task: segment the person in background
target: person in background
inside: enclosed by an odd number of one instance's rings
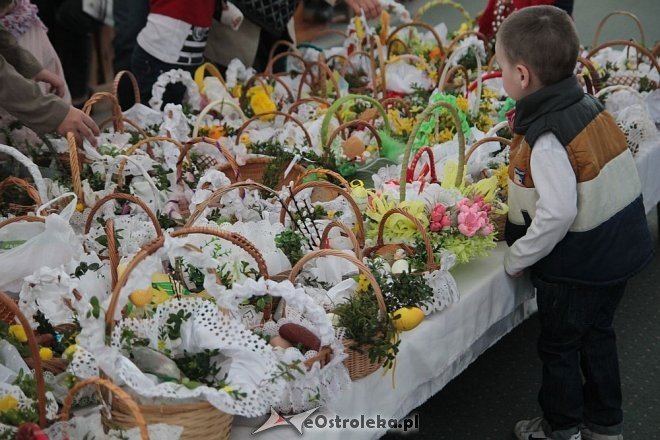
[[[238,58],[248,67],[252,67],[258,72],[265,70],[271,49],[276,41],[283,40],[296,42],[293,17],[298,2],[294,0],[276,3],[272,0],[262,0],[262,4],[266,6],[271,3],[283,6],[273,10],[270,17],[258,12],[263,9],[269,12],[269,8],[255,8],[250,1],[242,0],[231,0],[246,16],[239,29],[235,30],[216,19],[213,22],[205,55],[208,59],[225,69],[233,58]],[[368,19],[377,18],[381,12],[381,7],[377,0],[348,0],[347,2],[356,14],[360,14],[363,10]],[[281,71],[285,64],[283,59],[276,65],[274,71]],[[287,50],[287,47],[280,46],[276,53]],[[334,4],[334,0],[327,0],[330,4]]]
[[[182,69],[194,74],[195,69],[204,62],[204,53],[215,8],[215,0],[151,0],[147,23],[138,36],[131,60],[131,70],[136,75],[140,89],[142,102],[147,104],[151,97],[153,85],[162,73],[174,69]],[[181,103],[186,88],[180,84],[171,84],[163,98],[163,105],[168,102]]]
[[[144,27],[146,23],[149,12],[149,0],[113,0],[114,35],[113,42],[114,55],[113,64],[113,68],[115,73],[125,70],[131,70],[131,58],[136,45],[137,36]],[[119,102],[123,110],[130,108],[134,102],[133,89],[128,81],[122,81],[119,86],[118,93]]]
[[[574,0],[488,0],[486,7],[478,19],[479,31],[489,38],[494,37],[503,21],[513,12],[526,7],[544,5],[552,5],[564,10],[572,16]]]
[[[509,171],[509,210],[505,233],[509,248],[504,257],[504,269],[511,276],[518,277],[528,271],[535,287],[541,329],[538,341],[538,352],[543,365],[541,386],[538,397],[543,416],[517,422],[513,430],[518,440],[541,439],[566,440],[622,440],[622,394],[613,318],[629,279],[642,270],[654,257],[654,246],[647,223],[636,165],[623,133],[597,98],[585,93],[574,74],[580,46],[575,26],[567,12],[552,6],[538,6],[517,10],[502,23],[496,38],[496,58],[501,69],[504,89],[516,102],[513,118]]]
[[[38,134],[43,134],[54,131],[62,135],[72,131],[80,146],[83,139],[87,139],[92,145],[97,146],[96,138],[99,134],[99,129],[93,120],[83,112],[71,106],[61,99],[65,92],[65,85],[62,79],[41,66],[37,60],[27,51],[20,47],[9,31],[0,26],[0,102],[7,111]],[[44,94],[36,82],[43,82],[49,84],[54,94]]]
[[[45,27],[38,16],[38,8],[28,0],[0,0],[0,25],[7,29],[23,48],[30,52],[44,68],[60,78],[64,86],[64,93],[62,97],[65,102],[71,103],[71,95],[65,83],[63,70],[58,56],[48,38]],[[48,92],[45,83],[42,88],[43,92]]]

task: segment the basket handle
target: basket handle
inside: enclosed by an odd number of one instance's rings
[[[48,200],[46,188],[43,178],[37,165],[30,159],[22,153],[13,147],[2,144],[0,144],[0,153],[6,154],[12,157],[24,166],[28,171],[32,177],[36,188],[42,201],[46,201]]]
[[[610,47],[617,46],[623,46],[632,47],[636,49],[638,53],[638,57],[640,52],[648,58],[651,64],[656,70],[660,75],[660,66],[654,54],[650,50],[636,42],[627,40],[612,40],[591,49],[585,57],[586,59],[590,59],[597,53],[603,49]]]
[[[346,73],[349,67],[355,69],[352,59],[361,56],[367,57],[369,59],[371,71],[371,80],[373,84],[373,89],[369,89],[367,85],[359,90],[367,89],[372,90],[374,97],[377,93],[377,89],[376,64],[372,54],[366,51],[362,50],[358,50],[353,52],[346,57],[346,61],[343,66],[340,72],[342,76],[346,76]]]
[[[335,190],[349,202],[356,218],[357,233],[356,236],[360,244],[363,245],[365,238],[364,223],[362,217],[362,212],[348,191],[339,186],[338,186],[326,181],[311,181],[292,188],[289,196],[283,203],[283,207],[280,212],[280,217],[279,221],[284,224],[286,215],[288,211],[288,207],[298,193],[306,189],[313,188],[325,188]]]
[[[73,191],[78,198],[78,200],[84,203],[84,194],[81,181],[81,173],[78,150],[74,134],[69,131],[66,135],[70,163]]]
[[[194,225],[195,221],[200,217],[208,206],[218,201],[226,194],[234,190],[249,189],[255,189],[269,193],[276,198],[282,203],[278,193],[264,185],[254,182],[238,182],[217,190],[207,199],[196,207],[195,211],[190,216],[184,227],[188,228]]]
[[[458,64],[448,69],[447,68],[446,73],[443,73],[439,87],[439,92],[444,92],[445,88],[449,83],[459,71],[464,75],[465,81],[464,79],[465,91],[465,97],[467,97],[469,93],[469,75],[467,69],[462,64]],[[449,63],[445,66],[448,67]]]
[[[28,346],[32,355],[33,361],[34,373],[36,382],[37,406],[39,417],[39,426],[42,428],[46,427],[47,422],[46,415],[46,388],[41,359],[40,360],[39,349],[34,333],[28,320],[14,301],[5,293],[0,290],[0,304],[14,314],[26,333]]]
[[[45,218],[40,216],[29,215],[24,215],[22,216],[16,216],[5,220],[0,223],[0,229],[11,224],[19,222],[24,221],[31,223],[45,223]]]
[[[415,28],[419,27],[424,29],[430,32],[434,39],[436,40],[437,46],[440,50],[442,57],[446,56],[447,52],[443,46],[442,41],[439,35],[434,28],[430,25],[424,22],[420,21],[410,21],[412,22],[402,24],[395,28],[392,32],[388,38],[387,42],[388,48],[392,39],[401,31],[407,28]],[[389,52],[388,55],[389,58]]]
[[[496,141],[507,145],[511,147],[512,145],[512,141],[508,139],[502,137],[496,136],[487,136],[474,143],[468,150],[465,154],[465,163],[468,163],[471,156],[479,147],[487,143]]]
[[[192,148],[201,143],[205,143],[215,145],[228,162],[236,179],[239,180],[239,167],[233,155],[218,141],[214,139],[206,137],[196,137],[186,142],[181,151],[176,166],[176,179],[177,183],[182,180],[183,170],[183,163],[186,159],[190,160],[189,155]]]
[[[213,109],[219,106],[221,113],[225,105],[237,111],[242,120],[245,121],[247,118],[241,108],[234,101],[224,98],[213,101],[208,104],[200,113],[197,117],[193,130],[192,134],[192,138],[198,137],[198,133],[200,128],[200,125],[205,116]]]
[[[117,247],[114,239],[115,233],[114,221],[112,219],[108,219],[105,224],[105,233],[107,238],[108,248],[108,254],[110,263],[111,279],[111,287],[114,287],[116,285],[118,277],[118,268],[120,260]]]
[[[69,390],[64,400],[61,415],[61,421],[66,422],[69,420],[74,398],[79,391],[87,386],[94,385],[102,387],[108,390],[122,400],[132,414],[140,431],[141,440],[149,440],[147,424],[138,406],[128,393],[110,381],[102,378],[94,377],[82,381],[77,383]]]
[[[350,254],[342,251],[331,249],[323,249],[321,250],[313,251],[303,256],[293,267],[289,275],[289,280],[293,283],[295,283],[295,279],[302,270],[305,264],[314,259],[322,257],[332,256],[342,258],[356,265],[361,274],[365,275],[369,281],[373,289],[374,295],[376,297],[379,309],[383,316],[387,316],[387,309],[381,288],[373,275],[367,266],[359,260]]]
[[[156,217],[150,208],[140,199],[132,195],[123,193],[111,193],[98,201],[92,208],[86,220],[84,231],[85,234],[89,233],[95,215],[100,208],[106,203],[112,200],[125,200],[140,206],[148,216],[154,227],[157,237],[162,237],[163,233],[162,229]],[[108,242],[111,242],[110,237],[108,237]]]
[[[338,228],[348,237],[352,244],[354,253],[359,260],[362,260],[362,251],[361,246],[357,239],[357,238],[349,226],[342,222],[338,220],[333,220],[325,227],[322,233],[321,238],[321,249],[326,249],[326,244],[328,244],[329,234],[332,229]]]
[[[335,138],[340,134],[346,129],[358,126],[363,127],[369,130],[373,135],[378,147],[379,151],[383,150],[382,149],[382,140],[376,128],[371,124],[367,122],[360,120],[354,120],[342,124],[333,131],[329,137],[325,145],[324,152],[324,156],[327,158],[330,154],[330,148]]]
[[[91,115],[92,109],[96,104],[105,100],[109,100],[111,105],[112,114],[114,129],[117,132],[124,132],[123,120],[121,119],[122,113],[121,108],[115,95],[109,92],[96,92],[84,104],[82,111],[88,115]]]
[[[143,129],[135,122],[127,118],[123,114],[119,116],[119,117],[123,123],[129,125],[137,131],[137,132],[143,139],[149,137]],[[99,128],[102,129],[106,127],[110,122],[114,122],[115,120],[113,116],[111,116],[99,124]]]
[[[300,105],[313,102],[319,104],[319,106],[327,108],[331,105],[329,101],[323,98],[316,96],[310,96],[310,97],[299,99],[294,102],[289,108],[288,113],[291,114],[295,113]]]
[[[431,183],[439,183],[436,172],[435,167],[435,160],[433,151],[430,147],[426,146],[419,149],[414,156],[409,167],[408,171],[411,178],[414,179],[414,173],[417,167],[417,164],[425,152],[429,159],[430,169]]]
[[[226,240],[237,246],[241,247],[244,250],[254,259],[257,264],[260,275],[266,279],[269,277],[267,265],[265,260],[260,252],[253,243],[248,240],[243,236],[237,233],[209,227],[193,226],[180,229],[169,234],[174,237],[186,236],[192,234],[200,234],[209,235]]]
[[[213,76],[218,79],[228,93],[230,93],[228,89],[225,81],[222,75],[215,65],[207,62],[198,67],[195,71],[194,76],[194,80],[198,87],[203,93],[204,85],[204,78],[206,73],[209,73]]]
[[[323,62],[316,61],[316,62],[307,63],[300,79],[300,83],[298,89],[298,101],[302,98],[303,87],[305,83],[305,79],[308,75],[314,81],[313,67],[317,67],[324,72],[319,72],[319,81],[325,98],[330,98],[327,95],[327,89],[325,81],[326,77],[329,78],[338,97],[342,95],[340,95],[339,85],[330,68]]]
[[[404,154],[401,171],[400,182],[400,200],[402,203],[405,199],[406,174],[414,142],[422,123],[437,109],[442,107],[449,111],[450,116],[457,128],[458,139],[459,143],[458,152],[459,153],[457,174],[455,184],[456,188],[462,185],[465,162],[465,136],[461,127],[461,122],[456,109],[451,104],[441,101],[428,105],[418,118],[416,123],[408,140]]]
[[[495,54],[493,54],[490,46],[488,37],[483,33],[478,31],[470,30],[461,33],[455,36],[449,43],[447,49],[447,53],[452,53],[455,49],[458,44],[464,39],[471,36],[475,36],[484,42],[484,47],[486,51],[486,56],[488,60]]]
[[[247,80],[245,87],[245,90],[249,90],[254,84],[258,79],[264,87],[265,85],[264,79],[271,78],[282,86],[286,92],[290,101],[292,102],[296,100],[293,93],[287,84],[278,76],[274,74],[263,72],[265,73],[257,73]]]
[[[177,146],[181,150],[183,149],[183,145],[177,140],[167,136],[154,136],[152,137],[146,137],[140,140],[131,146],[122,154],[126,156],[130,156],[134,154],[140,147],[146,144],[148,148],[147,149],[148,155],[151,148],[151,142],[169,142]],[[125,167],[127,163],[127,159],[122,159],[118,168],[117,174],[118,176],[118,183],[121,187],[123,185],[124,173]]]
[[[351,189],[350,183],[340,174],[332,170],[323,168],[316,168],[312,169],[309,169],[299,176],[293,185],[295,187],[304,183],[305,178],[311,175],[324,176],[328,176],[333,178],[338,181],[341,186],[348,191],[352,190]]]
[[[281,59],[288,57],[292,57],[297,59],[303,63],[305,69],[308,63],[297,49],[294,51],[291,50],[278,53],[271,57],[268,62],[264,71],[264,72],[269,74],[273,74],[273,68],[276,62]]]
[[[408,212],[399,208],[393,208],[385,213],[379,223],[379,226],[377,240],[377,247],[382,247],[384,244],[384,230],[387,222],[393,215],[398,214],[404,216],[414,224],[420,233],[424,243],[427,255],[426,265],[428,271],[436,270],[441,266],[436,264],[432,247],[426,228],[412,215]]]
[[[605,87],[598,91],[599,92],[595,95],[596,99],[601,97],[608,93],[613,93],[619,91],[628,91],[636,97],[640,104],[644,104],[645,100],[639,91],[634,88],[630,86],[624,85],[614,85]]]
[[[270,50],[268,59],[270,60],[276,56],[276,52],[279,47],[283,46],[288,48],[287,52],[296,53],[300,54],[300,52],[295,44],[287,40],[276,40]],[[273,73],[267,70],[265,71],[269,73]]]
[[[309,133],[302,122],[297,118],[290,114],[279,111],[271,111],[269,112],[265,112],[251,118],[242,124],[238,130],[236,136],[235,145],[239,145],[241,136],[245,129],[254,122],[260,120],[261,117],[270,115],[283,116],[286,120],[290,120],[301,128],[308,144],[308,146],[312,147],[312,141],[311,137]]]
[[[466,9],[460,4],[455,1],[449,0],[433,0],[427,2],[423,5],[415,12],[414,16],[415,20],[420,20],[422,16],[426,14],[430,10],[436,7],[443,6],[448,6],[452,7],[460,12],[463,16],[466,21],[471,22],[473,21],[472,18]]]
[[[38,206],[42,205],[42,202],[38,192],[35,188],[26,181],[20,178],[12,176],[9,176],[3,180],[0,184],[0,193],[6,188],[11,186],[15,186],[24,189],[27,193],[28,197],[35,202],[35,205]]]
[[[112,91],[112,96],[113,94],[118,101],[118,90],[120,82],[124,76],[128,78],[132,85],[134,96],[134,100],[137,104],[141,103],[141,97],[138,83],[136,78],[134,74],[127,70],[122,70],[115,75],[113,82]]]
[[[646,46],[646,40],[645,35],[644,28],[641,22],[638,17],[634,14],[628,11],[613,11],[605,16],[600,22],[596,30],[592,44],[592,47],[596,47],[602,31],[606,23],[612,16],[619,15],[628,17],[634,21],[640,33],[641,43],[644,46]]]
[[[411,107],[410,103],[406,101],[401,98],[395,97],[389,97],[391,98],[386,98],[380,101],[382,106],[387,110],[390,107],[402,106],[404,111],[407,116],[411,115],[410,109]]]
[[[596,68],[590,60],[580,56],[577,61],[581,64],[586,68],[588,72],[588,76],[582,75],[586,85],[588,93],[595,96],[601,87],[601,80]]]
[[[383,119],[385,131],[390,134],[391,130],[391,127],[385,110],[379,101],[371,97],[362,95],[348,94],[336,100],[330,107],[326,113],[322,122],[321,131],[321,141],[322,145],[328,145],[328,137],[329,125],[333,115],[339,110],[344,103],[358,99],[369,102],[379,113]]]

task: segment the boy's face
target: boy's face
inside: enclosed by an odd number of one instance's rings
[[[507,58],[504,51],[501,47],[499,40],[496,43],[496,60],[502,71],[503,86],[507,94],[513,99],[517,101],[521,99],[530,93],[529,87],[530,85],[530,73],[526,66],[519,64],[512,64]]]

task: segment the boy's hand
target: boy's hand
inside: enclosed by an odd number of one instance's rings
[[[80,110],[70,106],[69,112],[56,130],[58,134],[65,136],[70,131],[74,136],[78,145],[81,146],[84,139],[88,140],[96,149],[97,145],[97,140],[96,138],[100,133],[98,126],[90,117]]]
[[[65,84],[63,80],[59,77],[46,69],[43,69],[33,77],[33,81],[48,83],[51,87],[51,92],[55,94],[60,97],[64,97],[65,93]]]

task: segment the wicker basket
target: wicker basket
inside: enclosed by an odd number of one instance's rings
[[[243,121],[247,121],[247,118],[242,110],[238,104],[232,100],[227,99],[223,99],[219,99],[208,104],[199,114],[196,119],[192,134],[193,139],[198,137],[201,126],[200,125],[207,114],[213,110],[217,108],[221,116],[225,106],[229,107],[237,112]]]
[[[326,249],[311,252],[307,254],[293,267],[289,276],[289,280],[293,283],[305,264],[311,260],[320,257],[333,256],[345,259],[355,264],[358,268],[360,273],[366,276],[372,286],[374,294],[377,300],[382,319],[390,319],[380,287],[369,269],[359,260],[348,253],[337,250]],[[344,364],[348,370],[350,378],[354,381],[367,376],[378,370],[384,363],[386,359],[379,359],[375,362],[370,361],[368,353],[369,346],[361,346],[359,351],[351,347],[355,344],[353,340],[347,339],[344,342],[345,351],[349,356],[344,360]]]
[[[201,438],[228,439],[230,434],[233,415],[224,413],[206,402],[197,403],[148,405],[137,405],[147,422],[152,423],[163,423],[182,426],[184,430],[181,439],[186,440]],[[236,233],[205,227],[192,227],[178,230],[172,233],[172,237],[179,237],[194,234],[202,234],[211,235],[229,241],[247,251],[256,260],[259,271],[263,276],[267,276],[267,269],[265,261],[256,248],[248,240]],[[129,264],[113,290],[112,297],[106,315],[106,326],[111,330],[114,323],[113,317],[119,300],[120,292],[131,273],[144,259],[153,254],[164,244],[164,239],[159,237],[143,247]],[[112,420],[121,426],[130,427],[134,426],[133,418],[129,414],[128,407],[120,403],[112,405]]]
[[[228,162],[217,169],[225,173],[232,183],[250,180],[257,183],[263,184],[265,171],[268,165],[272,162],[273,158],[266,156],[255,156],[247,158],[243,165],[237,165],[235,160],[232,155],[225,150],[223,153]],[[311,137],[302,123],[292,115],[278,111],[264,113],[247,120],[238,130],[236,136],[235,144],[239,146],[241,134],[253,123],[262,117],[271,115],[282,116],[286,119],[292,121],[302,129],[308,146],[312,146],[312,141]],[[290,183],[288,182],[297,180],[298,176],[306,171],[302,165],[295,164],[286,176],[282,175],[285,170],[282,170],[276,190]],[[238,173],[228,173],[229,169],[237,167]]]
[[[642,45],[633,41],[623,40],[613,40],[599,45],[591,49],[585,57],[587,60],[591,60],[597,53],[606,48],[617,46],[626,46],[628,49],[633,47],[636,51],[638,59],[642,56],[646,57],[654,70],[660,74],[660,65],[653,52]],[[639,86],[640,78],[633,75],[617,75],[609,78],[604,85],[606,86],[619,85],[626,85],[637,88]],[[652,87],[657,88],[658,84],[652,83]]]
[[[344,223],[338,220],[333,220],[325,227],[322,233],[321,238],[321,249],[330,249],[329,244],[329,235],[330,231],[336,228],[341,230],[346,237],[350,240],[352,245],[352,249],[356,257],[361,261],[363,257],[363,252],[362,247],[354,233],[350,227]]]
[[[491,137],[484,137],[471,146],[465,155],[465,162],[467,163],[469,159],[476,149],[485,144],[491,142],[499,142],[510,147],[512,146],[512,141],[508,139],[496,136]],[[497,233],[496,237],[497,241],[505,241],[505,228],[508,214],[504,213],[504,214],[491,214],[491,220],[495,227]]]

